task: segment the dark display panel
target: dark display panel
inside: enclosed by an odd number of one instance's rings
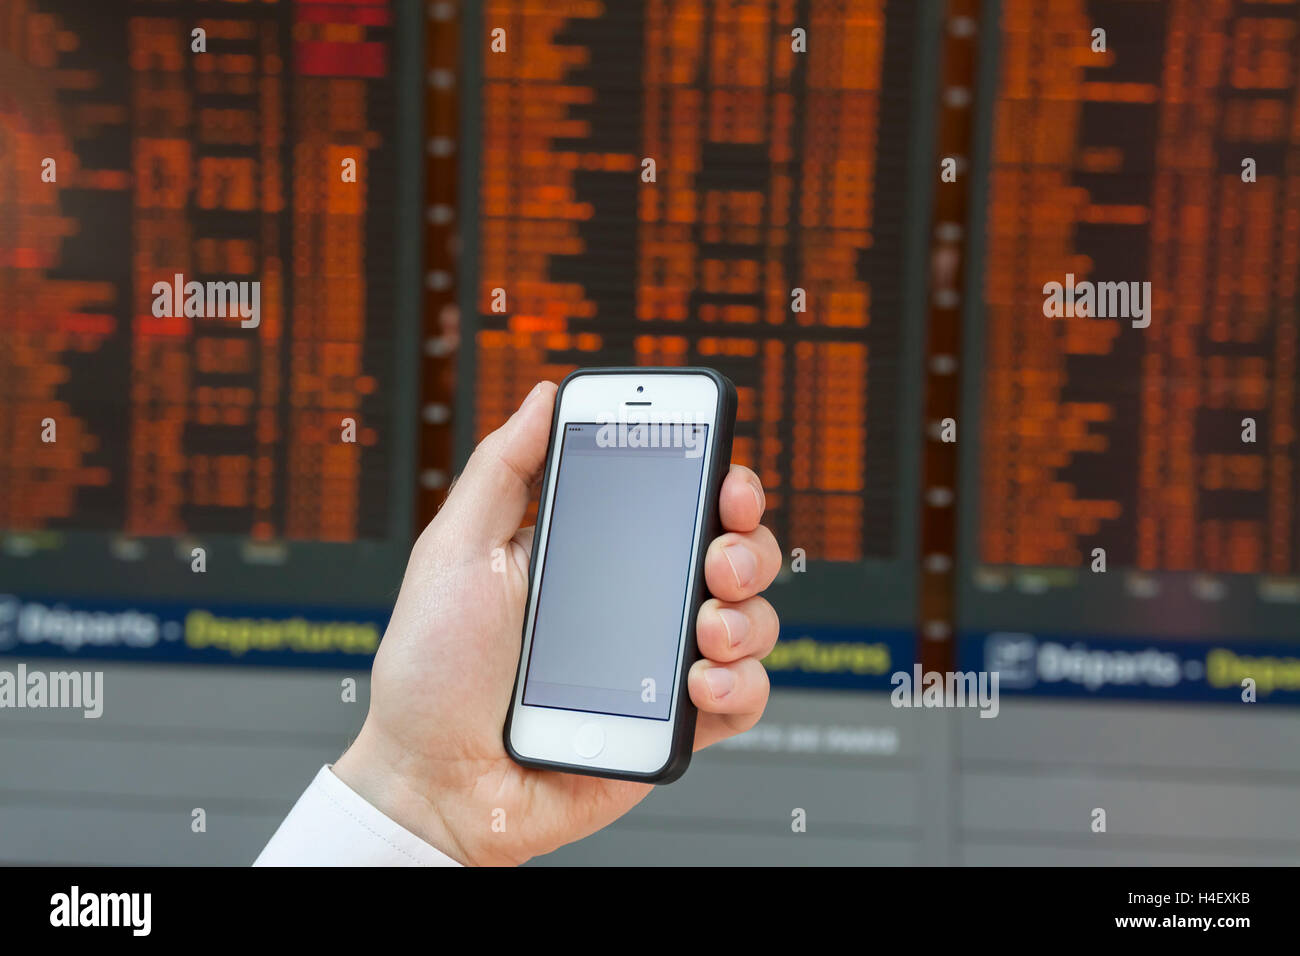
[[[1030,686],[1055,691],[1237,699],[1242,678],[1253,675],[1275,700],[1300,692],[1300,549],[1296,299],[1300,260],[1300,104],[1296,91],[1300,22],[1294,4],[1078,2],[1047,6],[1028,2],[992,4],[983,55],[985,76],[972,234],[977,237],[965,321],[967,435],[979,436],[964,449],[962,621],[967,659],[1002,660]]]
[[[305,617],[336,620],[328,605],[352,605],[369,636],[381,622],[410,540],[416,399],[410,340],[418,335],[411,290],[419,289],[415,131],[403,131],[402,116],[418,102],[418,52],[400,30],[406,4],[309,0],[248,4],[126,0],[98,3],[16,0],[5,13],[0,220],[0,511],[3,644],[31,651],[79,628],[104,631],[103,648],[135,656],[184,654],[162,634],[195,636],[191,650],[222,643],[278,654],[352,652],[314,627],[282,627],[277,604],[313,607]],[[242,606],[231,628],[189,618],[194,597]],[[154,616],[138,646],[113,639],[130,609]],[[39,626],[59,616],[91,623]],[[111,610],[100,599],[119,597],[124,607]]]
[[[733,379],[740,395],[735,458],[758,471],[767,489],[768,522],[788,554],[802,548],[809,571],[789,574],[775,590],[789,641],[768,664],[777,676],[853,682],[869,676],[859,644],[884,635],[910,657],[913,639],[920,253],[928,178],[914,160],[929,131],[933,111],[918,107],[915,64],[929,5],[904,0],[810,3],[621,2],[556,8],[496,0],[467,26],[466,53],[478,60],[466,77],[466,223],[466,318],[460,416],[463,443],[500,425],[536,381],[586,365],[709,365]]]

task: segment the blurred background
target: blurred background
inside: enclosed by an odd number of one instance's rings
[[[1234,0],[434,0],[0,0],[0,668],[103,670],[105,712],[0,709],[0,862],[248,864],[321,764],[337,758],[365,716],[368,669],[412,543],[476,441],[505,418],[536,381],[591,364],[713,365],[740,389],[736,458],[760,472],[787,566],[770,594],[783,619],[768,713],[754,731],[698,756],[688,775],[603,832],[537,862],[544,864],[1271,864],[1300,862],[1300,550],[1296,304],[1300,265],[1300,14],[1295,3]],[[891,707],[890,674],[925,667],[999,672],[999,714]],[[260,281],[261,323],[154,314],[152,285],[188,279]],[[1045,283],[1151,282],[1149,322],[1044,313]],[[356,442],[338,441],[343,418],[356,422]]]

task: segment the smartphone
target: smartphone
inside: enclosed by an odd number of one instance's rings
[[[687,672],[698,656],[695,627],[698,610],[707,596],[703,565],[708,544],[721,532],[717,501],[730,461],[737,391],[725,377],[707,368],[610,368],[576,370],[562,381],[557,395],[530,565],[530,582],[518,669],[504,731],[506,752],[522,766],[663,784],[684,774],[692,754],[696,713],[687,691]]]

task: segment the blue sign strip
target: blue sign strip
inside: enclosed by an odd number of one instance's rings
[[[1300,705],[1300,643],[1238,640],[1172,641],[1125,637],[980,631],[960,633],[959,666],[964,670],[998,671],[1001,693],[1077,698],[1240,703],[1252,693],[1256,703]]]
[[[777,646],[764,662],[773,686],[891,691],[890,676],[897,671],[911,672],[916,656],[916,638],[913,630],[899,629],[816,627],[783,626]]]
[[[0,593],[0,655],[180,663],[368,669],[390,616],[390,608],[340,608],[150,602],[32,597]],[[968,631],[959,634],[958,666],[962,671],[998,671],[1000,693],[1069,698],[1241,703],[1251,693],[1259,703],[1300,706],[1300,642],[1209,640],[1201,642],[1154,640],[1132,637]],[[777,647],[765,661],[773,686],[889,692],[893,672],[910,672],[917,657],[912,630],[785,625]]]
[[[392,609],[312,608],[153,602],[125,602],[106,599],[50,599],[0,593],[0,655],[35,657],[74,657],[98,659],[257,665],[312,666],[368,670]]]
[[[124,601],[92,598],[45,598],[0,593],[0,655],[34,657],[74,657],[106,660],[367,669],[390,617],[390,608],[338,608]],[[916,640],[909,629],[817,628],[784,627],[778,647],[765,662],[774,685],[865,690],[890,690],[889,676],[896,670],[911,670]]]

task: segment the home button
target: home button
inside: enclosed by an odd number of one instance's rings
[[[605,742],[604,730],[597,722],[586,722],[578,728],[573,739],[573,746],[578,755],[587,759],[593,758],[600,754],[603,749]]]

